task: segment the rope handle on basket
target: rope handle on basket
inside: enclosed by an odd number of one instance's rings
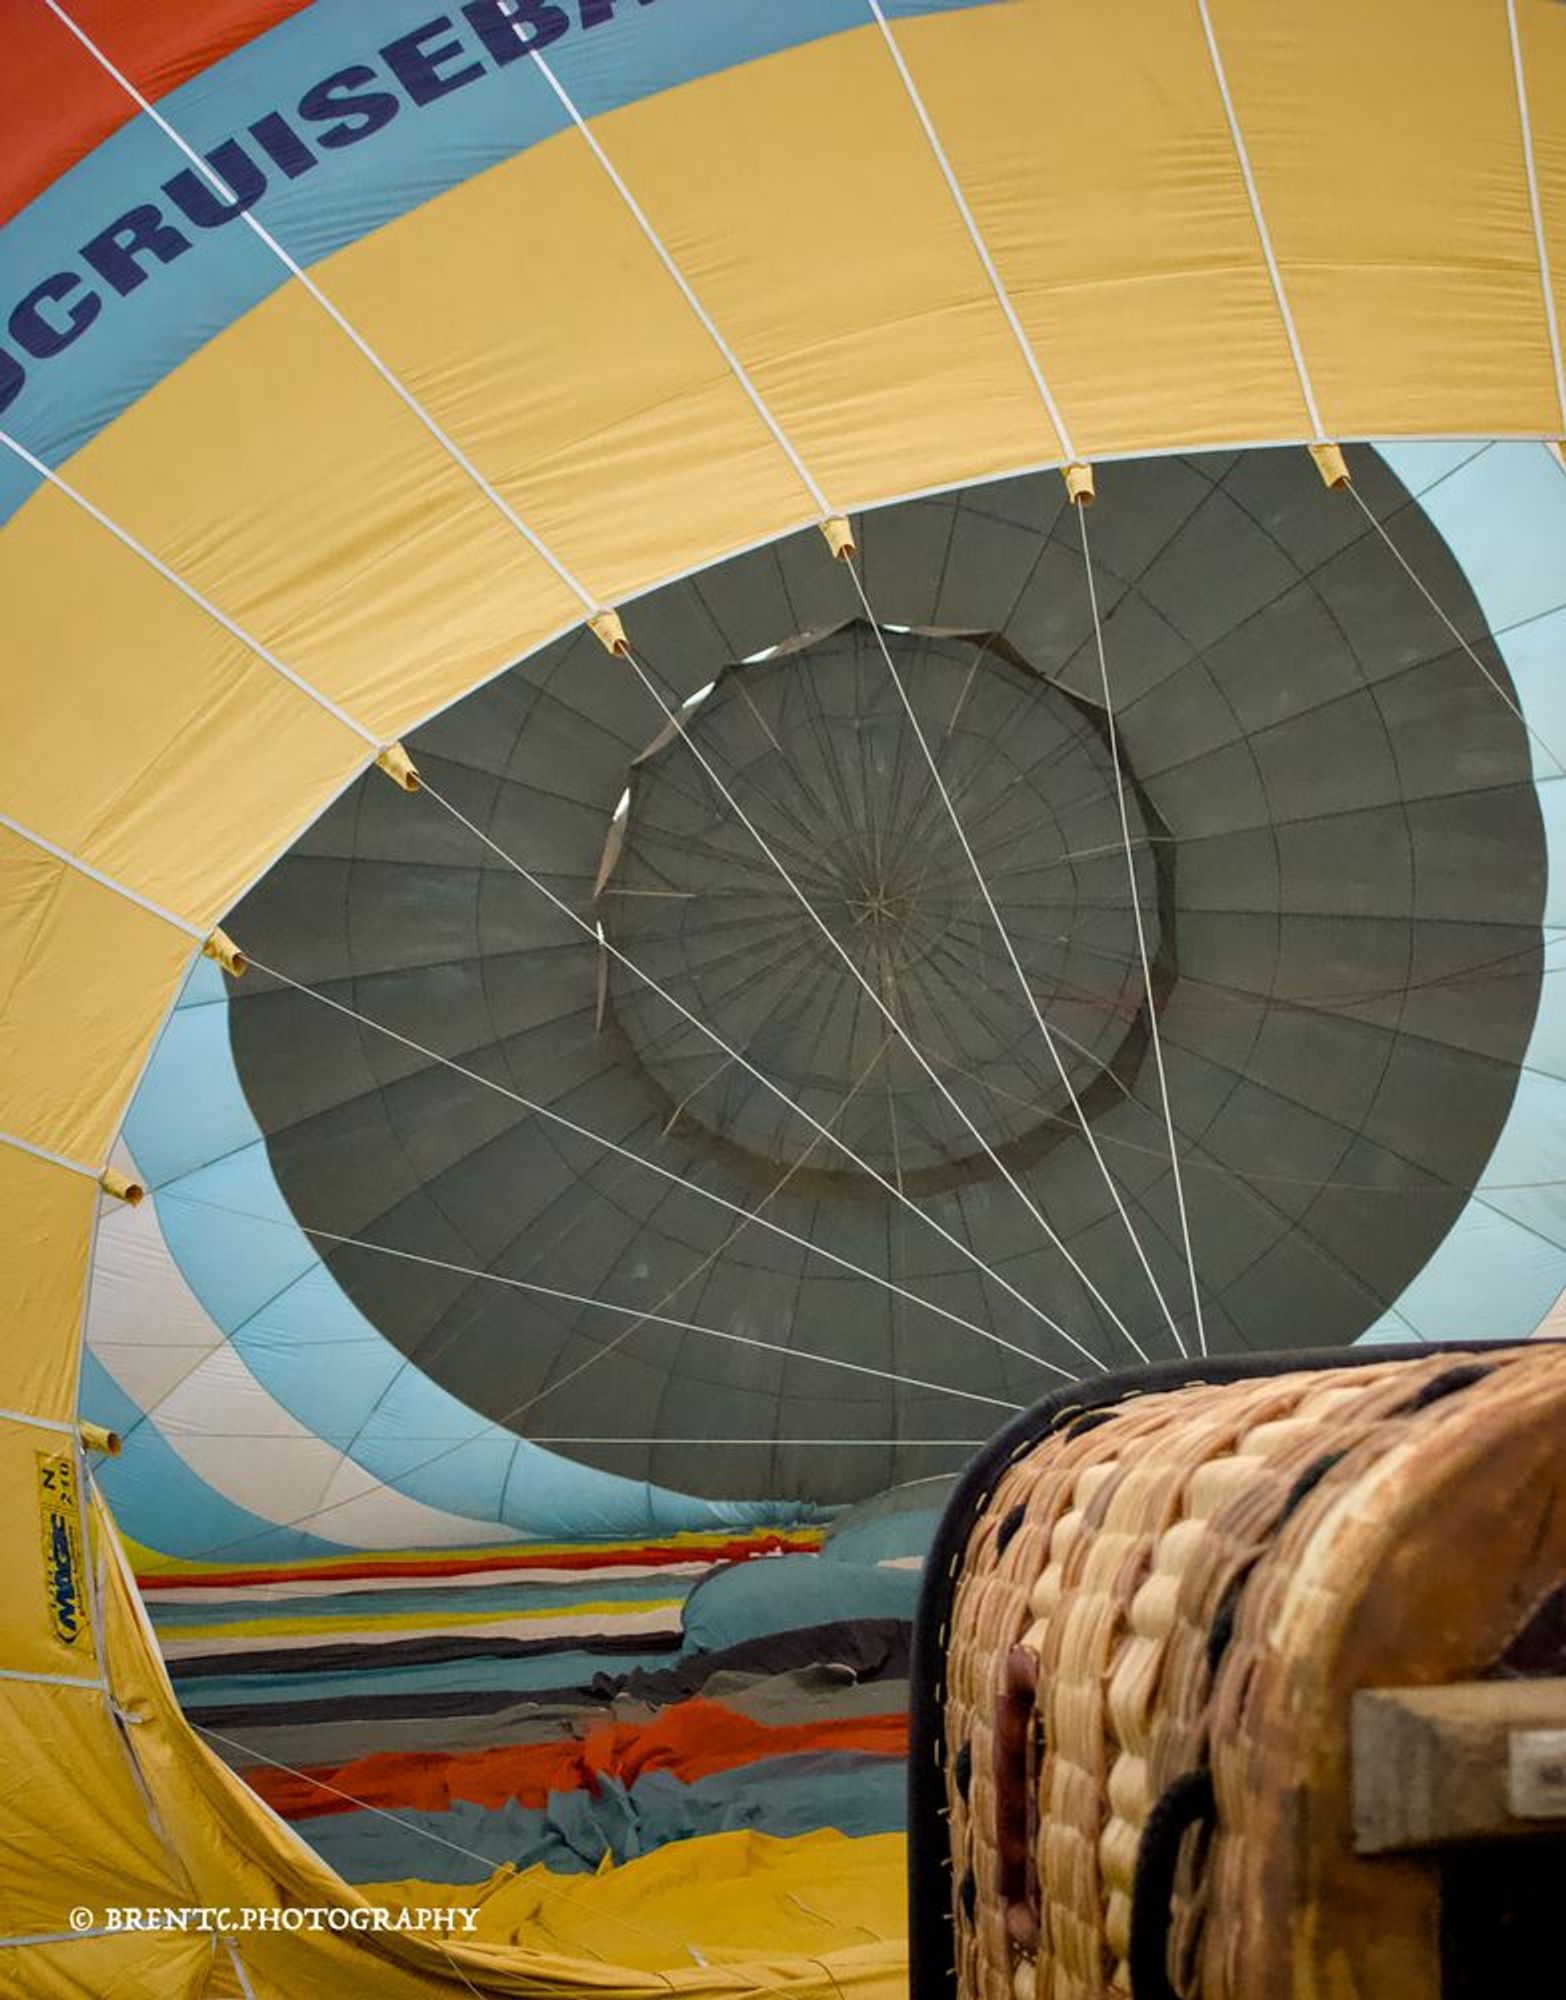
[[[998,1888],[1008,1940],[1026,1954],[1036,1951],[1039,1939],[1041,1898],[1037,1863],[1039,1748],[1036,1720],[1038,1657],[1022,1646],[1014,1646],[1007,1657],[995,1739],[996,1839],[998,1854]]]
[[[1196,1825],[1210,1825],[1216,1817],[1216,1802],[1210,1770],[1190,1770],[1172,1782],[1151,1810],[1141,1837],[1132,1889],[1128,1966],[1133,2000],[1182,2000],[1168,1976],[1167,1954],[1176,1872],[1184,1836]]]

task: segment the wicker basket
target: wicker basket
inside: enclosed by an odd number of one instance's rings
[[[1441,1992],[1438,1870],[1422,1857],[1362,1860],[1353,1851],[1349,1791],[1349,1697],[1357,1687],[1445,1682],[1481,1675],[1566,1571],[1566,1347],[1538,1346],[1280,1362],[1247,1376],[1242,1364],[1144,1372],[1070,1401],[1058,1396],[1009,1433],[954,1498],[927,1592],[916,1655],[913,1926],[916,2000],[956,1987],[965,2000],[1168,2000],[1434,2000]]]

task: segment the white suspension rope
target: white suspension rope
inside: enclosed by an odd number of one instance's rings
[[[801,1361],[1012,1410],[1024,1407],[1008,1400],[908,1376],[663,1314],[648,1308],[633,1306],[406,1250],[305,1223],[266,1216],[184,1194],[164,1192],[154,1199],[205,1208],[270,1227],[299,1231],[308,1236],[563,1303],[708,1337]]]
[[[212,601],[9,433],[0,429],[0,444],[22,461],[227,632],[290,685],[372,748],[379,748],[379,739],[325,694],[280,660],[270,649],[236,623]]]
[[[1112,1201],[1181,1355],[1186,1355],[1185,1343],[1086,1115],[1054,1035],[1046,1021],[982,871],[881,628],[870,605],[856,561],[850,557],[847,566],[891,680],[1003,948]]]
[[[735,814],[807,916],[989,1160],[991,1164],[1092,1297],[1143,1361],[1150,1358],[1090,1277],[924,1055],[817,911],[679,718],[632,648],[627,647],[625,657],[654,701],[697,760],[709,780]],[[1048,1321],[1068,1344],[1097,1368],[1103,1362],[1055,1320]],[[879,1184],[895,1198],[908,1204],[893,1184],[876,1173]]]
[[[867,1],[932,153],[1026,365],[1066,459],[1074,460],[1077,455],[1069,430],[982,233],[879,0]]]
[[[772,1080],[684,1006],[677,998],[606,939],[599,937],[597,930],[440,793],[425,781],[422,785],[423,793],[448,812],[476,838],[597,944],[601,949],[680,1014],[688,1023],[819,1135],[892,1198],[939,1236],[1001,1289],[1079,1352],[1099,1370],[1105,1364],[1078,1342],[1059,1322],[1028,1298],[935,1218],[899,1191],[896,1186],[813,1115],[797,1104]],[[912,1049],[913,1045],[897,1023],[890,1022],[900,1039]],[[1005,1346],[1013,1346],[992,1332],[986,1332],[985,1337]],[[643,678],[672,720],[672,715],[644,674]],[[1040,1358],[1026,1350],[1013,1348],[1035,1364]],[[922,1054],[915,1049],[916,1060],[934,1077]],[[936,1079],[938,1088],[944,1092],[944,1086]]]
[[[238,209],[238,217],[320,307],[436,442],[590,613],[601,608],[577,578],[510,505],[425,406],[307,272],[249,209]],[[234,191],[56,0],[42,1],[118,86],[190,162],[223,201],[236,203]]]
[[[1103,631],[1087,529],[1086,508],[1078,504],[1075,510],[1079,521],[1085,574],[1095,639],[1110,752],[1149,1027],[1150,1038],[1166,1134],[1188,1278],[1191,1292],[1199,1353],[1205,1355],[1208,1349],[1179,1153],[1172,1114],[1136,868]]]
[[[502,1084],[338,1000],[252,957],[250,964],[283,985],[393,1041],[445,1069],[518,1105],[527,1112],[712,1204],[860,1278],[876,1284],[964,1329],[1011,1351],[1036,1366],[1052,1366],[1028,1350],[951,1311],[733,1201],[686,1178],[553,1109]]]
[[[1257,184],[1209,10],[1208,0],[1195,0],[1255,226],[1315,441],[1328,442],[1295,320],[1274,249]]]
[[[1491,688],[1531,739],[1554,763],[1557,775],[1566,775],[1566,765],[1561,756],[1527,719],[1520,706],[1485,662],[1414,569],[1383,523],[1360,494],[1356,485],[1350,481],[1346,489],[1415,588]]]
[[[1522,146],[1542,301],[1563,431],[1566,435],[1566,375],[1536,168],[1532,127],[1523,54],[1515,0],[1505,0]]]

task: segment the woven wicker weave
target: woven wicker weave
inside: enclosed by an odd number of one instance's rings
[[[1001,1470],[968,1535],[946,1633],[944,1744],[958,1985],[965,2000],[1096,2000],[1129,1992],[1133,1902],[1154,1803],[1184,1784],[1216,1788],[1213,1822],[1184,1838],[1161,1959],[1187,2000],[1261,2000],[1320,1991],[1336,2000],[1412,2000],[1439,1992],[1429,1960],[1431,1879],[1423,1862],[1357,1862],[1348,1839],[1347,1708],[1353,1687],[1464,1678],[1495,1658],[1525,1607],[1566,1572],[1566,1350],[1542,1346],[1286,1373],[1143,1395],[1063,1423]],[[1032,1724],[1026,1688],[1037,1673]]]

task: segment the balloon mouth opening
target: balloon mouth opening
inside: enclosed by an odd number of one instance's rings
[[[630,764],[608,827],[593,886],[600,952],[596,1018],[658,1105],[664,1130],[757,1190],[787,1184],[816,1198],[879,1201],[891,1176],[902,1193],[926,1197],[1036,1167],[1075,1127],[1113,1110],[1132,1089],[1152,1031],[1149,1021],[1176,979],[1169,834],[1105,726],[1102,708],[1044,673],[995,630],[880,624],[862,618],[803,632],[719,666]],[[1058,1078],[1045,1067],[1018,1086],[1012,1072],[1033,1025],[1028,1000],[991,995],[984,1016],[1000,1054],[986,1054],[984,1110],[963,1139],[943,1131],[939,1081],[874,1045],[892,1028],[864,1027],[883,987],[895,999],[911,1051],[938,1046],[945,1024],[939,979],[970,936],[971,869],[1001,869],[1010,856],[978,823],[970,862],[923,790],[899,781],[920,755],[907,739],[920,726],[971,784],[977,770],[1003,767],[1034,788],[1029,847],[1058,866],[1074,861],[1054,807],[1066,797],[1082,846],[1119,857],[1115,772],[1119,765],[1151,945],[1151,993],[1136,966],[1128,894],[1122,883],[1079,913],[1074,887],[1052,931],[1001,874],[995,891],[1006,925],[1024,940],[1035,1004],[1069,1027]],[[688,743],[707,769],[717,769],[739,730],[762,746],[748,770],[753,836],[778,856],[808,827],[809,857],[793,852],[803,889],[773,892],[766,931],[748,935],[750,975],[793,997],[769,1016],[765,1059],[720,1092],[711,1090],[697,1026],[680,1035],[650,1013],[631,965],[653,961],[691,1018],[712,1022],[733,1048],[753,1048],[752,983],[728,987],[722,946],[732,922],[713,872],[712,830],[697,840],[689,821]],[[854,1159],[846,1166],[775,1107],[805,1101],[814,1089],[851,1108]],[[843,805],[829,758],[814,755],[836,726],[860,746],[860,806]],[[889,688],[882,656],[924,719],[911,726]],[[733,810],[713,784],[701,794],[716,829]],[[728,883],[763,898],[770,883],[743,871]],[[1004,745],[993,717],[1007,703]],[[1015,798],[1003,822],[1015,834]]]

